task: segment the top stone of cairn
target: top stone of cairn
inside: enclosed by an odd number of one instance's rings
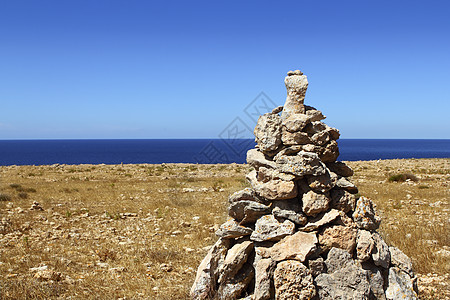
[[[307,76],[303,74],[299,69],[294,71],[289,71],[286,76],[284,81],[287,91],[287,96],[283,111],[281,117],[285,119],[293,114],[304,114],[305,112],[304,100],[308,84]]]

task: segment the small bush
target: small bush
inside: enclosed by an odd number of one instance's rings
[[[28,198],[28,194],[25,192],[20,192],[19,194],[18,192],[18,197],[22,199],[27,199]]]
[[[21,187],[21,185],[19,184],[10,184],[10,187],[14,189],[22,188]]]
[[[418,189],[429,189],[430,187],[426,185],[420,185],[419,184]]]
[[[0,194],[0,201],[11,201],[11,196],[7,194]]]
[[[409,179],[409,180],[414,181],[418,181],[418,179],[415,175],[407,173],[401,173],[403,174],[398,174],[390,176],[388,179],[389,182],[403,182]]]

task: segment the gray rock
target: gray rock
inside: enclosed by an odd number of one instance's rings
[[[379,226],[381,222],[381,218],[377,215],[375,210],[375,206],[371,200],[362,196],[357,200],[355,209],[352,215],[353,219],[359,228],[369,230],[376,230]]]
[[[337,219],[340,215],[339,211],[335,209],[331,209],[331,210],[325,213],[319,215],[309,221],[304,227],[301,227],[297,230],[309,232],[316,230],[321,227],[332,222]]]
[[[285,181],[292,181],[296,178],[295,177],[294,175],[281,172],[275,169],[271,169],[261,166],[257,172],[257,180],[261,182],[266,182],[271,180],[278,179]]]
[[[365,230],[358,230],[357,237],[357,243],[356,247],[357,253],[357,257],[361,262],[368,260],[371,256],[374,246],[374,241],[370,232]]]
[[[265,199],[274,200],[291,199],[297,197],[298,190],[294,181],[288,181],[277,179],[270,180],[266,182],[258,181],[257,173],[254,169],[253,171],[246,175],[246,177],[257,194]]]
[[[336,186],[341,188],[353,194],[359,193],[358,192],[358,190],[356,186],[344,177],[340,177],[336,182]]]
[[[278,169],[282,172],[292,174],[300,177],[306,175],[311,175],[316,176],[321,175],[325,173],[326,167],[320,160],[317,154],[315,153],[300,151],[296,155],[292,156],[285,155],[277,157],[276,161]]]
[[[366,262],[362,264],[363,269],[367,271],[370,287],[370,292],[369,299],[380,300],[386,300],[386,298],[384,288],[384,280],[383,275],[380,269],[375,266],[372,262]]]
[[[273,275],[274,270],[276,265],[274,261],[269,258],[264,259],[260,259],[256,264],[255,271],[255,279],[254,300],[268,300],[273,298],[274,292],[272,281]]]
[[[386,269],[389,268],[390,262],[390,254],[388,245],[385,242],[380,235],[376,232],[372,233],[372,235],[374,243],[374,245],[372,253],[372,258],[375,264],[375,265],[380,266]]]
[[[254,270],[251,264],[248,263],[247,262],[234,278],[229,279],[225,282],[220,285],[218,291],[218,299],[237,299],[247,287],[254,277]],[[214,297],[210,299],[215,299]]]
[[[306,112],[305,108],[304,103],[305,96],[308,85],[307,77],[304,75],[294,75],[285,77],[285,84],[287,91],[287,96],[283,111],[281,117],[284,119],[288,118],[290,115],[299,113],[302,114]]]
[[[292,235],[287,236],[271,247],[270,252],[270,258],[277,262],[289,259],[296,260],[304,262],[308,256],[312,254],[316,250],[316,246],[318,241],[315,233],[308,233],[299,231]]]
[[[287,260],[279,263],[276,268],[274,274],[275,299],[280,300],[300,299],[305,300],[313,298],[316,294],[316,291],[311,273],[301,262],[292,260]]]
[[[414,290],[414,282],[407,273],[402,271],[396,267],[391,267],[389,270],[388,281],[388,285],[386,291],[386,298],[390,300],[405,299],[412,300],[419,298]]]
[[[288,235],[293,234],[295,229],[295,224],[288,220],[281,223],[272,215],[266,215],[257,220],[255,225],[255,229],[250,237],[251,240],[259,242],[268,241],[277,241]]]
[[[252,231],[252,229],[241,225],[235,220],[231,219],[221,225],[219,229],[219,230],[216,231],[216,235],[222,238],[227,239],[235,238],[244,236],[251,235]]]
[[[352,254],[355,248],[356,244],[356,238],[357,230],[353,228],[339,225],[335,225],[325,228],[319,235],[319,243],[324,246],[325,249],[329,249],[333,247],[343,249]]]
[[[407,273],[413,278],[414,274],[412,267],[412,262],[410,258],[406,255],[399,249],[395,247],[389,247],[389,251],[391,259],[391,264],[394,266]]]
[[[245,189],[238,191],[229,196],[228,200],[230,204],[231,203],[232,203],[243,200],[255,201],[259,202],[260,200],[257,196],[253,189],[249,188],[245,188]]]
[[[318,257],[318,258],[313,260],[309,260],[309,268],[313,277],[315,277],[322,273],[326,272],[326,269],[324,261],[322,257]]]
[[[213,299],[217,288],[216,283],[219,276],[218,269],[223,262],[225,258],[227,251],[231,245],[231,241],[224,239],[219,239],[214,246],[210,249],[208,253],[202,261],[199,267],[198,266],[196,277],[193,285],[190,291],[190,295],[192,299],[199,300]]]
[[[342,211],[346,213],[347,213],[354,210],[355,209],[356,199],[355,195],[352,194],[340,188],[334,188],[330,190],[331,202],[331,207]]]
[[[282,122],[280,116],[276,114],[272,114],[268,113],[270,114],[265,114],[259,117],[257,124],[254,130],[255,140],[258,145],[260,150],[263,152],[276,150],[281,143],[281,128]]]
[[[283,127],[281,139],[283,144],[288,146],[295,145],[302,145],[311,143],[311,140],[307,134],[302,132],[290,132],[286,130]]]
[[[241,243],[236,244],[229,249],[223,262],[219,268],[219,273],[220,275],[218,281],[220,283],[224,282],[230,278],[234,277],[246,262],[250,253],[254,247],[253,242],[249,241],[244,241]]]
[[[292,210],[284,210],[278,207],[274,207],[272,211],[272,214],[278,219],[280,218],[289,220],[298,225],[305,225],[307,221],[307,218],[302,213],[298,213]]]
[[[341,162],[335,161],[337,162],[332,162],[326,163],[327,167],[333,172],[343,177],[349,177],[353,176],[354,173],[352,169],[343,162]]]
[[[258,169],[261,167],[271,168],[275,169],[276,168],[276,164],[275,162],[268,159],[266,157],[263,152],[256,150],[258,149],[250,149],[247,153],[247,163],[256,169]]]
[[[229,206],[228,210],[228,214],[233,218],[242,224],[252,223],[256,221],[261,216],[270,212],[270,207],[260,203],[248,200],[242,200],[234,202]]]
[[[319,194],[311,190],[304,194],[303,193],[302,200],[302,208],[304,213],[309,216],[315,216],[320,213],[325,211],[329,209],[329,204],[331,200],[327,195],[323,194]]]
[[[289,116],[289,117],[282,121],[282,124],[285,129],[286,130],[293,133],[301,131],[305,126],[311,122],[311,117],[305,114],[293,114]]]
[[[314,279],[318,290],[319,299],[337,299],[368,300],[370,293],[370,285],[367,277],[367,273],[357,264],[352,261],[350,256],[347,251],[340,249],[332,248],[325,263],[327,267],[327,273],[320,274]]]

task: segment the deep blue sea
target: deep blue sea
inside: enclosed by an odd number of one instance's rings
[[[244,163],[247,149],[253,148],[255,144],[253,140],[187,139],[141,139],[139,140],[0,140],[0,165],[45,165],[58,163],[63,164],[89,164],[150,163],[154,164],[165,163]],[[342,139],[338,141],[340,152],[339,160],[365,160],[411,158],[450,158],[450,139],[441,140],[383,139]]]

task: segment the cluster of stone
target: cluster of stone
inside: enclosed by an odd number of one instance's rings
[[[221,226],[216,233],[219,238],[200,264],[191,292],[192,299],[354,299],[417,299],[414,277],[411,260],[397,248],[388,246],[376,231],[381,221],[371,200],[357,196],[358,188],[347,179],[353,175],[352,169],[342,162],[335,161],[339,155],[338,145],[339,131],[322,122],[325,117],[322,112],[303,104],[308,83],[307,77],[298,71],[289,71],[285,81],[287,97],[284,107],[279,107],[260,117],[254,130],[257,146],[247,152],[247,161],[254,169],[246,176],[252,186],[230,195],[228,213],[231,218]]]

